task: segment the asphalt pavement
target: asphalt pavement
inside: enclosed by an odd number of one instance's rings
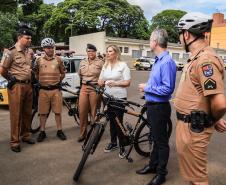
[[[110,153],[103,153],[104,146],[109,142],[109,131],[108,127],[94,155],[90,156],[86,163],[79,182],[77,183],[73,182],[73,175],[82,155],[81,144],[76,141],[79,134],[79,128],[70,116],[69,118],[65,107],[63,111],[63,129],[68,138],[65,142],[60,140],[56,137],[56,129],[54,117],[52,113],[47,122],[46,128],[47,138],[44,142],[33,145],[29,145],[25,143],[21,143],[22,153],[15,153],[11,151],[9,145],[10,131],[9,112],[7,107],[0,107],[0,185],[73,185],[77,184],[82,185],[146,185],[154,175],[137,175],[135,171],[143,167],[148,161],[148,159],[140,156],[133,150],[132,153],[133,163],[129,163],[125,160],[119,158],[117,150]],[[208,166],[210,185],[226,185],[226,133],[220,134],[214,132],[208,152]],[[166,183],[163,185],[182,185],[186,184],[180,176],[178,166],[175,144],[175,109],[172,110],[173,132],[170,141],[171,151],[168,166],[168,174]],[[135,101],[142,103],[141,96],[137,89],[138,84],[147,80],[149,73],[148,71],[132,71],[132,81],[131,86],[128,90],[128,100]],[[126,116],[124,120],[134,124],[134,117]],[[181,74],[181,72],[177,72],[177,84]],[[36,138],[37,134],[32,136]]]

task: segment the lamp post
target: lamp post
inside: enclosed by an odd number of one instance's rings
[[[71,30],[71,38],[73,34],[73,25],[74,17],[74,13],[78,10],[74,8],[70,8],[72,9],[68,9],[68,10],[70,14]]]

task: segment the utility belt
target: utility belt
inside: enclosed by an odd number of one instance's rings
[[[205,128],[212,127],[215,122],[214,118],[210,115],[207,114],[203,111],[191,111],[191,114],[187,115],[176,112],[177,119],[183,121],[185,123],[190,123],[190,127],[191,131],[198,133],[202,132],[204,129]]]
[[[16,84],[17,83],[30,84],[31,82],[31,80],[21,80],[15,79]]]
[[[40,86],[40,89],[47,90],[51,90],[60,89],[60,86],[58,85],[51,85],[47,86]]]
[[[20,80],[15,78],[15,76],[10,76],[8,80],[8,86],[7,84],[8,89],[10,89],[11,90],[16,83],[25,84],[30,84],[31,82],[31,80]]]

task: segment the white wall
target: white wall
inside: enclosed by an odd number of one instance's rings
[[[87,34],[83,35],[75,36],[69,38],[69,50],[74,50],[76,52],[75,55],[86,55],[86,47],[88,43],[93,44],[97,47],[98,52],[103,53],[105,52],[105,39],[106,35],[105,32],[96,32],[98,33]]]

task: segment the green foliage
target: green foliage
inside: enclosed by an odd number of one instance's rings
[[[151,23],[150,30],[152,31],[156,28],[164,28],[168,32],[169,38],[169,42],[176,43],[179,41],[177,28],[176,27],[180,18],[186,13],[185,11],[177,10],[164,10],[156,15],[152,18]]]
[[[66,0],[63,2],[58,4],[56,8],[53,10],[51,18],[46,22],[44,27],[48,34],[54,37],[58,41],[64,41],[71,35],[76,35],[96,32],[101,31],[106,31],[107,35],[119,37],[134,38],[147,39],[149,36],[148,26],[148,22],[145,18],[143,12],[140,7],[131,5],[125,0],[117,0],[113,1],[109,0]]]
[[[8,12],[15,13],[17,9],[17,0],[1,0],[0,8],[0,12]]]
[[[38,10],[40,5],[43,4],[43,0],[20,0],[19,2],[21,3],[23,14],[24,16],[33,14],[35,12],[36,14]]]
[[[47,36],[45,31],[44,26],[45,22],[51,17],[51,14],[55,6],[50,4],[37,4],[36,6],[37,6],[36,10],[26,15],[24,15],[23,9],[18,9],[18,13],[20,21],[29,25],[30,25],[34,32],[34,34],[32,38],[32,41],[33,45],[40,45],[40,40],[46,36]],[[38,2],[40,3],[40,1],[36,1]]]
[[[5,47],[6,48],[12,46],[14,43],[14,38],[16,30],[15,25],[17,25],[18,20],[16,16],[14,14],[8,13],[4,13],[0,11],[0,43],[0,49]]]

